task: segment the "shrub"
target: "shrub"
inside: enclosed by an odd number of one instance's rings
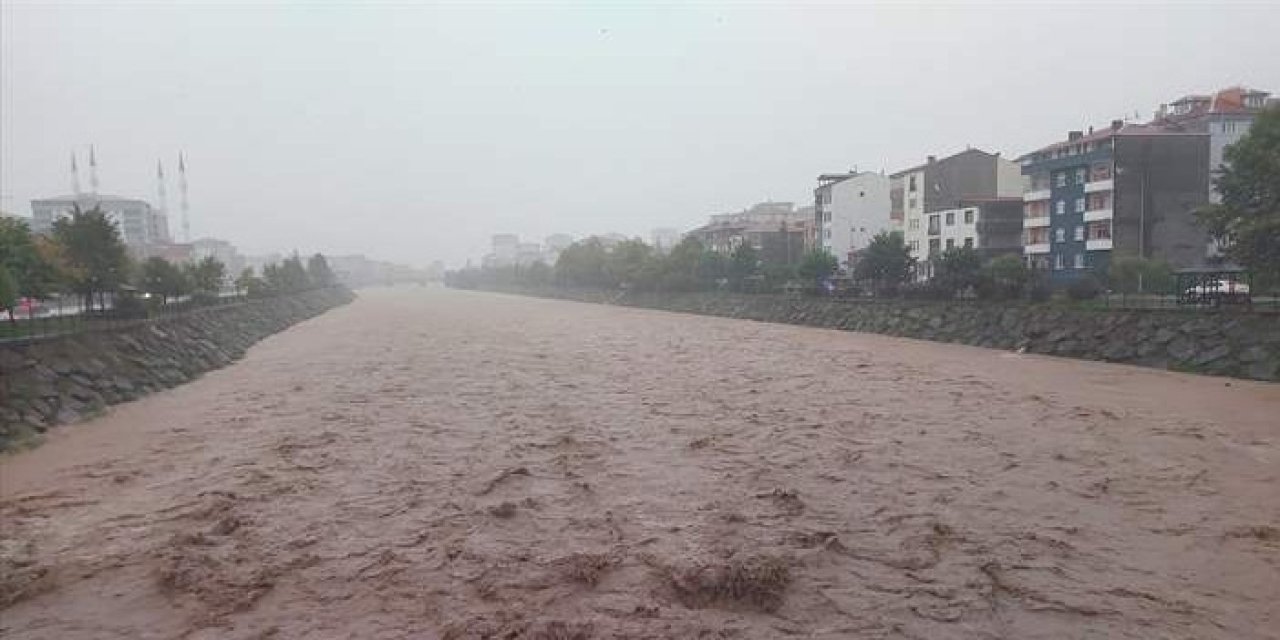
[[[1091,274],[1085,274],[1070,283],[1067,288],[1067,293],[1070,298],[1074,300],[1090,300],[1096,298],[1103,292],[1103,288],[1097,278]]]

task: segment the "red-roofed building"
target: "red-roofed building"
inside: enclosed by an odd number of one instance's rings
[[[1270,96],[1268,92],[1237,86],[1224,89],[1211,96],[1199,95],[1186,96],[1160,107],[1155,116],[1153,124],[1184,132],[1208,133],[1210,137],[1208,165],[1212,174],[1217,174],[1223,163],[1225,149],[1239,140],[1249,129],[1258,113],[1268,105]],[[1211,187],[1209,196],[1212,201],[1218,201],[1218,193]]]

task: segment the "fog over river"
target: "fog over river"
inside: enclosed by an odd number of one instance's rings
[[[1280,386],[810,328],[441,289],[366,290],[358,301],[266,339],[240,362],[188,385],[122,406],[89,423],[57,428],[39,449],[0,458],[0,634],[7,638],[548,638],[1280,638]]]

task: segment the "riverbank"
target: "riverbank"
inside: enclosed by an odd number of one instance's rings
[[[26,343],[0,345],[0,450],[33,444],[52,425],[74,423],[102,412],[107,407],[187,382],[203,373],[226,365],[240,358],[251,345],[272,334],[354,299],[354,294],[340,287],[195,311],[183,315],[147,321],[116,330],[86,332]]]
[[[837,329],[1135,365],[1178,371],[1268,381],[1280,381],[1280,316],[1232,311],[1219,312],[1164,310],[1085,310],[1042,305],[900,300],[854,301],[798,296],[710,292],[688,293],[635,293],[547,288],[501,291],[506,293]]]

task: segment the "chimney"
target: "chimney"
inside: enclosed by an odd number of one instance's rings
[[[1088,130],[1088,134],[1091,135],[1094,133],[1094,129],[1093,126],[1090,126]]]
[[[927,158],[927,163],[930,164],[936,162],[936,156],[932,155],[928,155]]]
[[[1068,131],[1068,141],[1070,142],[1080,140],[1083,136],[1083,132],[1079,130]]]
[[[1123,120],[1115,119],[1117,120],[1112,120],[1111,124],[1111,128],[1113,131],[1117,131],[1121,129],[1124,124]]]

